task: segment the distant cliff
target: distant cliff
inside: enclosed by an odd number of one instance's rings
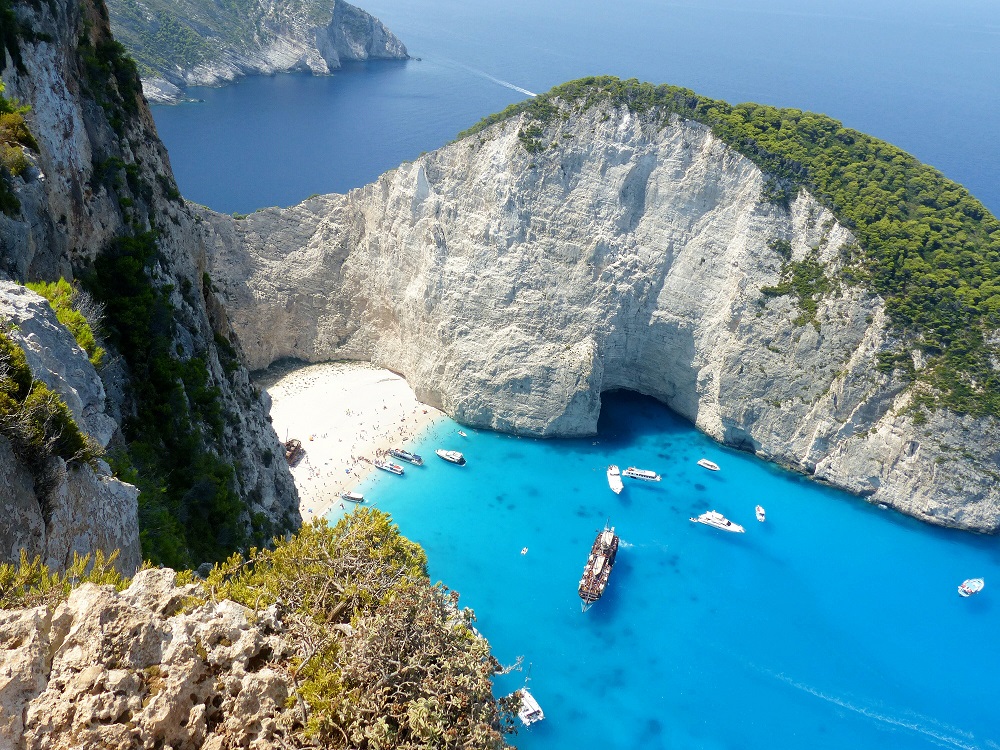
[[[341,0],[242,0],[238,2],[208,3],[198,0],[108,0],[114,36],[124,44],[139,66],[145,94],[150,101],[174,102],[183,98],[186,86],[224,84],[246,75],[301,71],[325,74],[341,67],[342,61],[408,58],[405,46],[377,18]]]
[[[878,256],[862,259],[857,235],[806,188],[806,160],[772,159],[774,172],[755,164],[770,157],[759,141],[734,138],[744,155],[695,117],[742,123],[742,114],[679,89],[666,94],[692,116],[682,117],[635,85],[611,96],[615,83],[557,92],[507,112],[461,140],[382,176],[377,182],[347,194],[316,197],[290,208],[262,210],[242,220],[204,212],[213,280],[253,368],[283,357],[367,359],[403,374],[421,399],[470,424],[536,435],[580,435],[595,432],[604,390],[631,389],[660,399],[714,438],[936,524],[993,532],[1000,528],[1000,428],[989,407],[990,389],[948,391],[922,374],[948,372],[929,334],[907,339],[894,320],[908,299],[876,293]],[[971,216],[967,238],[996,224],[958,187],[944,182],[939,192]],[[814,142],[821,125],[836,143],[860,142],[860,135],[789,110]],[[902,163],[913,158],[877,142],[872,149]],[[989,326],[967,312],[965,331],[987,331]],[[783,115],[763,114],[768,128]],[[857,219],[857,231],[873,232]]]

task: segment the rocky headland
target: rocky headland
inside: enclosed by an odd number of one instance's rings
[[[903,371],[879,365],[885,353],[900,346],[881,297],[863,286],[841,281],[859,243],[853,233],[804,188],[773,201],[774,179],[699,121],[635,109],[595,96],[596,105],[555,100],[555,114],[542,123],[528,111],[516,113],[347,194],[316,197],[288,209],[266,209],[240,220],[206,211],[202,215],[212,277],[251,367],[259,368],[286,356],[314,362],[344,357],[367,360],[404,375],[420,399],[471,425],[532,435],[581,435],[595,432],[603,391],[626,388],[659,398],[709,436],[930,522],[985,532],[1000,529],[1000,505],[995,470],[1000,455],[996,420],[939,407],[924,415],[910,408],[915,389]],[[807,312],[781,284],[793,268],[819,268],[825,294],[807,295],[815,307]]]
[[[292,3],[263,0],[241,4],[208,4],[186,0],[182,2],[109,0],[108,4],[114,36],[124,44],[139,66],[146,98],[157,103],[174,103],[184,99],[187,86],[218,86],[248,75],[267,75],[292,71],[328,74],[340,68],[343,61],[408,58],[405,45],[377,19],[363,10],[340,0],[296,0]]]

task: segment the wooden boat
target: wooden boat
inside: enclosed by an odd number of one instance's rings
[[[301,458],[304,452],[301,441],[297,439],[290,439],[285,442],[284,446],[286,462],[291,466],[294,466]]]
[[[578,592],[582,602],[582,611],[586,612],[604,593],[614,564],[619,545],[619,538],[615,533],[614,528],[606,524],[605,528],[599,532],[592,546],[591,552],[579,583]]]

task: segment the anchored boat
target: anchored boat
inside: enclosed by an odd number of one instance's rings
[[[760,505],[756,505],[755,508],[756,517],[758,521],[763,523],[766,519],[765,509]]]
[[[612,491],[616,494],[620,494],[623,488],[620,469],[617,465],[610,465],[607,470],[607,480]]]
[[[404,471],[403,467],[388,461],[377,459],[372,464],[377,468],[398,475],[402,475]]]
[[[715,510],[711,510],[702,514],[696,518],[694,517],[689,518],[690,522],[701,523],[725,531],[737,533],[744,533],[745,529],[740,525],[734,523]]]
[[[524,725],[528,726],[544,719],[544,713],[538,702],[529,692],[526,686],[519,691],[521,700],[521,706],[518,712],[518,716]]]
[[[388,450],[389,454],[395,458],[406,461],[415,465],[423,465],[423,460],[421,456],[417,454],[409,452],[405,450],[397,448],[392,448]]]
[[[719,465],[714,462],[706,458],[702,458],[697,461],[697,465],[709,470],[714,471],[719,471],[720,469]]]
[[[578,588],[579,595],[582,600],[582,611],[586,612],[604,593],[614,564],[619,544],[619,537],[614,533],[614,528],[606,524],[605,528],[599,532],[594,542]]]
[[[963,597],[968,597],[981,591],[984,587],[984,578],[976,578],[974,579],[968,579],[958,586],[958,593]]]
[[[462,466],[466,465],[466,460],[461,452],[450,450],[438,449],[434,452],[441,458],[452,463]]]
[[[624,476],[636,479],[640,479],[646,481],[660,481],[661,479],[660,475],[655,472],[634,467],[628,467],[623,473]]]
[[[339,495],[342,499],[347,500],[353,502],[359,503],[363,502],[364,498],[363,494],[358,492],[350,491],[340,491]]]

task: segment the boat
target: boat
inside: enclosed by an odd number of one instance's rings
[[[406,461],[415,465],[423,465],[423,460],[421,456],[417,454],[411,453],[405,450],[397,448],[390,448],[388,453],[395,458]]]
[[[375,467],[397,475],[402,475],[404,472],[404,468],[391,462],[380,459],[376,459],[373,463]]]
[[[660,475],[652,471],[641,469],[634,467],[628,467],[623,473],[624,476],[647,481],[660,481],[661,479]]]
[[[968,597],[981,591],[984,587],[984,578],[976,578],[974,579],[968,579],[958,586],[958,593],[963,597]]]
[[[458,435],[463,437],[467,437],[467,433],[466,432],[462,430],[458,430],[457,433]]]
[[[623,488],[620,471],[618,465],[610,465],[607,470],[607,480],[612,491],[616,494],[620,494]]]
[[[297,439],[289,439],[284,444],[286,462],[291,466],[294,466],[300,459],[304,452],[301,441]]]
[[[755,508],[756,517],[759,522],[764,522],[766,518],[765,509],[760,505],[756,505]]]
[[[363,502],[364,498],[363,494],[358,492],[348,491],[340,491],[339,495],[342,499],[358,503]]]
[[[619,545],[619,537],[614,533],[614,528],[606,524],[605,528],[598,533],[592,546],[591,552],[584,569],[578,588],[579,595],[582,600],[582,611],[586,612],[604,593],[614,564]]]
[[[720,469],[719,465],[714,462],[706,458],[702,458],[697,461],[697,465],[709,470],[714,471],[719,471]]]
[[[714,510],[710,510],[702,514],[696,518],[694,517],[689,518],[690,522],[701,523],[722,530],[737,533],[744,533],[745,529],[740,525],[734,523],[726,518],[720,513]]]
[[[544,713],[537,701],[530,693],[526,686],[519,691],[521,703],[518,713],[518,717],[525,726],[529,726],[544,719]]]
[[[441,458],[452,463],[462,466],[466,465],[466,460],[461,452],[450,450],[438,449],[434,452]]]

